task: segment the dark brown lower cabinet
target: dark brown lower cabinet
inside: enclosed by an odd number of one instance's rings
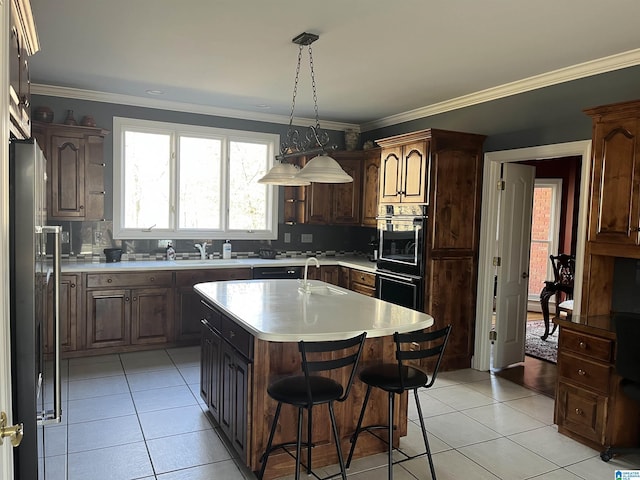
[[[247,462],[248,454],[247,436],[248,424],[248,394],[252,371],[253,337],[233,322],[223,317],[217,310],[211,308],[202,324],[201,359],[201,396],[206,403],[210,412],[243,460]]]

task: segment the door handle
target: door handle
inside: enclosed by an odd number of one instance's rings
[[[522,279],[526,279],[530,277],[529,276],[528,272],[523,272],[522,275]]]
[[[6,426],[7,422],[7,416],[5,412],[0,412],[0,445],[2,445],[5,437],[9,437],[13,447],[18,447],[20,444],[23,437],[23,425],[22,423],[8,427]]]

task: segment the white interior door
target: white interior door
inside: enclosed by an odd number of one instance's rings
[[[498,256],[502,259],[497,271],[496,316],[496,327],[497,337],[494,348],[493,368],[501,368],[524,360],[524,353],[526,329],[526,317],[528,294],[529,261],[533,196],[535,177],[535,167],[511,163],[505,163],[503,169],[504,189],[501,193],[498,223]]]

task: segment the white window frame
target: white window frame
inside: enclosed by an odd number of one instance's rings
[[[534,188],[551,188],[552,192],[552,196],[550,208],[550,227],[549,232],[550,238],[543,240],[537,240],[531,239],[531,249],[534,243],[539,244],[547,244],[546,269],[547,274],[545,279],[550,280],[554,277],[552,266],[548,256],[558,254],[558,239],[559,233],[563,183],[561,179],[542,178],[535,180]],[[528,299],[531,302],[540,302],[540,297],[539,293],[528,293]]]
[[[164,122],[151,121],[120,117],[114,117],[113,122],[113,236],[117,239],[235,239],[270,240],[277,239],[278,213],[278,187],[267,185],[267,203],[266,208],[267,230],[229,230],[228,208],[229,202],[236,200],[229,192],[229,144],[233,141],[263,143],[268,148],[267,171],[273,166],[276,152],[279,148],[279,135]],[[123,228],[124,210],[123,196],[124,192],[124,133],[129,130],[142,131],[153,133],[171,134],[170,191],[171,204],[170,219],[170,227],[166,229],[153,228],[147,229]],[[179,183],[176,155],[178,140],[181,135],[188,136],[214,138],[222,140],[221,185],[221,229],[211,230],[177,228],[177,217],[179,197],[178,187]]]

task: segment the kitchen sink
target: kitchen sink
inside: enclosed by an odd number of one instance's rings
[[[323,286],[311,286],[306,289],[303,287],[299,287],[298,289],[301,293],[313,295],[331,296],[336,295],[345,295],[347,292],[334,288],[327,286],[321,285]]]

